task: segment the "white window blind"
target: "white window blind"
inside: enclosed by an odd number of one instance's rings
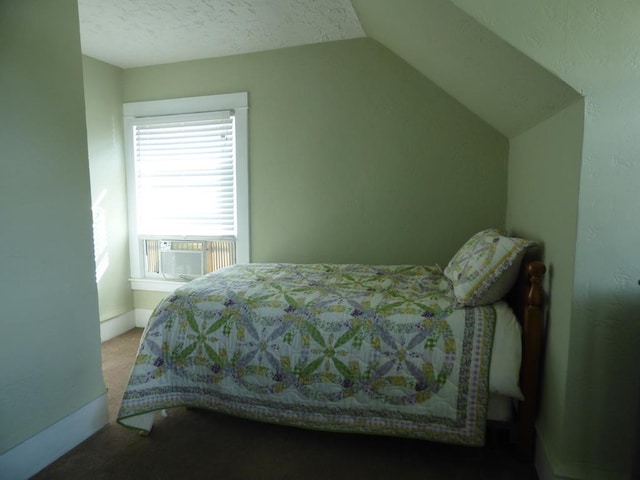
[[[235,236],[237,232],[237,212],[235,184],[234,117],[231,111],[139,118],[133,123],[133,149],[135,165],[138,233],[139,237],[204,236]]]
[[[129,217],[129,235],[132,288],[137,289],[169,292],[176,288],[177,282],[236,263],[249,263],[250,257],[248,167],[248,96],[246,92],[126,103],[123,107]]]

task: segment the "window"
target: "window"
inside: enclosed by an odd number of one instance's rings
[[[124,104],[132,281],[135,289],[170,290],[176,286],[168,282],[184,281],[234,263],[247,263],[249,258],[247,136],[247,93]]]

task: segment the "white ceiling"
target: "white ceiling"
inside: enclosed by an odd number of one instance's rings
[[[474,0],[78,0],[83,54],[122,68],[129,68],[248,53],[309,44],[368,36],[384,45],[505,136],[512,137],[556,113],[579,97],[577,92],[552,73],[494,33],[490,19],[509,20],[501,13],[504,0],[484,0],[480,18],[474,18]],[[563,29],[562,16],[554,10],[544,18],[536,18],[537,23],[548,21],[548,15],[558,15],[559,31]],[[516,1],[521,7],[530,0]],[[513,7],[513,15],[523,12]],[[519,24],[528,20],[521,15]],[[543,0],[550,4],[560,0]]]
[[[247,53],[366,36],[349,0],[78,0],[83,54],[122,68],[128,68]]]

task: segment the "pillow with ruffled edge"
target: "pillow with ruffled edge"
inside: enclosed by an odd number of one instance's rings
[[[451,281],[458,306],[475,306],[486,305],[496,302],[506,295],[513,285],[517,277],[521,261],[527,248],[536,244],[527,240],[505,236],[498,229],[487,229],[473,235],[459,250],[451,260],[444,271],[444,275]]]

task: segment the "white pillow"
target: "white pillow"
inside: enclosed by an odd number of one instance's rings
[[[522,400],[524,397],[519,386],[519,378],[522,350],[521,327],[510,307],[504,302],[498,302],[493,305],[496,312],[496,321],[494,338],[491,357],[491,365],[489,377],[490,392]]]

